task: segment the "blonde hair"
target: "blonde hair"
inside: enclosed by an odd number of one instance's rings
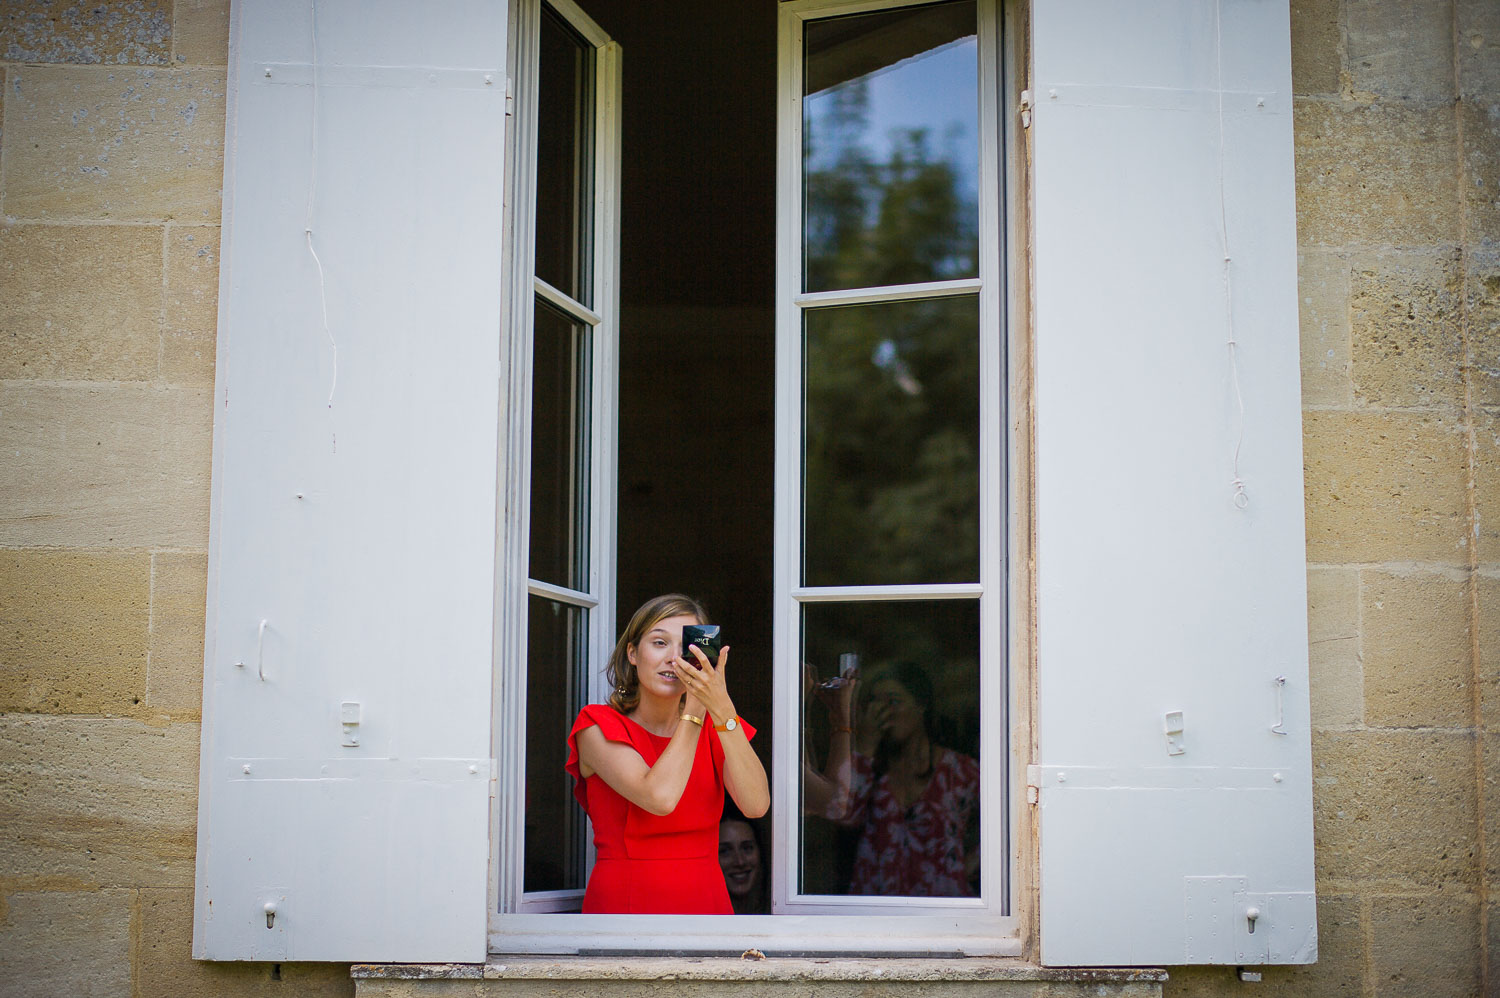
[[[635,667],[629,660],[629,649],[639,644],[644,635],[662,620],[675,616],[692,615],[701,625],[710,623],[707,613],[699,602],[691,597],[678,593],[670,593],[650,599],[634,613],[611,654],[606,671],[606,676],[612,688],[607,702],[620,713],[629,713],[640,703],[639,682]]]

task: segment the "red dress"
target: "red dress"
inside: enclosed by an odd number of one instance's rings
[[[625,799],[597,774],[582,778],[576,740],[577,732],[596,724],[606,739],[630,745],[652,766],[671,739],[654,734],[606,704],[584,706],[568,737],[569,753],[565,768],[575,779],[574,794],[592,821],[597,855],[581,909],[586,913],[733,914],[718,857],[718,827],[724,804],[724,754],[718,734],[710,728],[700,733],[692,769],[681,800],[670,815],[656,816]],[[753,737],[755,729],[741,721],[747,738]]]

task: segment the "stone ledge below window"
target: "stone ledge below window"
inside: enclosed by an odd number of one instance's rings
[[[908,998],[917,993],[929,998],[1143,998],[1160,998],[1167,973],[1161,969],[1045,968],[1019,960],[999,958],[904,958],[834,957],[750,959],[690,956],[528,957],[495,957],[485,964],[355,964],[351,969],[358,998],[547,998],[585,992],[592,998],[669,998],[678,994],[695,998],[752,994],[757,998],[807,998],[809,984],[816,984],[819,998]]]

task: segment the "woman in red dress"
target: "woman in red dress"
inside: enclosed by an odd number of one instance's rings
[[[575,778],[575,795],[593,822],[597,859],[583,900],[583,913],[731,914],[732,908],[718,858],[720,818],[726,789],[744,815],[757,818],[768,810],[770,797],[765,771],[749,742],[755,731],[738,717],[724,683],[729,647],[722,648],[715,664],[698,647],[680,648],[683,625],[708,623],[701,605],[687,596],[671,594],[653,599],[636,611],[611,656],[607,674],[614,688],[607,704],[585,706],[570,733],[567,769]]]

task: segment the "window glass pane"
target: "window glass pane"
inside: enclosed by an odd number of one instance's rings
[[[527,723],[524,864],[524,891],[581,889],[585,886],[584,819],[572,796],[570,776],[564,771],[567,749],[565,736],[586,696],[585,647],[586,611],[540,597],[528,597]]]
[[[979,603],[972,600],[808,604],[803,609],[803,784],[800,887],[803,894],[917,897],[977,897],[979,880]]]
[[[540,30],[537,139],[535,275],[587,306],[592,304],[589,260],[591,233],[593,98],[594,49],[544,4]]]
[[[535,306],[533,358],[530,516],[530,576],[537,580],[579,590],[587,588],[587,527],[589,496],[590,354],[591,332],[587,326],[576,323],[540,300]]]
[[[974,1],[957,2],[810,21],[804,27],[804,288],[811,291],[877,286],[977,276],[978,270],[977,207],[978,171],[978,50]]]
[[[979,420],[978,297],[963,297],[810,309],[804,313],[804,585],[847,585],[978,582]]]

